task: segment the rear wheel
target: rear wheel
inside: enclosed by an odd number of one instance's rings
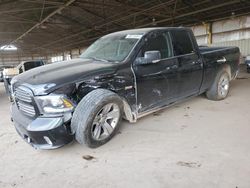
[[[91,92],[84,97],[81,101],[76,108],[72,119],[71,126],[75,135],[76,140],[81,144],[86,144],[90,147],[94,148],[104,144],[110,140],[116,133],[119,128],[120,122],[122,115],[122,102],[118,95],[110,91],[102,89],[98,89]]]
[[[222,100],[226,98],[229,92],[230,82],[229,74],[226,71],[222,70],[224,71],[220,71],[217,75],[214,82],[210,88],[206,93],[207,98],[211,100]]]

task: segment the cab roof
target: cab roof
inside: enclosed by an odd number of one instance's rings
[[[142,28],[134,29],[124,30],[112,33],[110,34],[117,34],[122,33],[120,34],[124,33],[128,34],[133,33],[148,33],[152,31],[161,30],[189,30],[189,28],[183,27],[154,27],[150,28]]]

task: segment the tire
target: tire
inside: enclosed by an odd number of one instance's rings
[[[122,101],[118,95],[108,90],[102,89],[97,89],[87,94],[87,95],[82,99],[78,105],[75,110],[72,118],[71,125],[72,130],[75,134],[75,139],[81,144],[85,144],[91,148],[95,148],[100,146],[108,142],[116,133],[119,128],[121,120],[122,114]],[[113,113],[115,118],[111,119],[108,119],[110,114]],[[99,138],[97,137],[100,133]]]
[[[212,85],[206,93],[207,98],[211,100],[216,100],[214,101],[222,100],[226,98],[229,92],[230,84],[230,80],[229,75],[225,70],[221,70],[217,75],[215,79],[213,84]]]
[[[247,73],[250,73],[250,68],[247,68]]]

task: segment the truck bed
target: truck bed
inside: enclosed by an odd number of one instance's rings
[[[222,69],[220,68],[226,64],[230,67],[230,79],[234,79],[237,74],[238,67],[240,54],[239,49],[238,47],[199,47],[200,52],[203,59],[204,65],[204,70],[203,83],[200,91],[204,91],[205,89],[210,87],[218,71]],[[225,62],[217,61],[222,59],[225,58],[227,62]]]
[[[233,49],[236,47],[211,47],[199,46],[200,53],[202,54],[211,52],[224,50],[229,49]]]

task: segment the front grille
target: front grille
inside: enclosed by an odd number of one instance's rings
[[[14,93],[15,101],[19,110],[25,114],[32,117],[36,115],[36,112],[32,101],[33,96],[32,91],[25,87],[21,86],[15,89],[14,88]]]

